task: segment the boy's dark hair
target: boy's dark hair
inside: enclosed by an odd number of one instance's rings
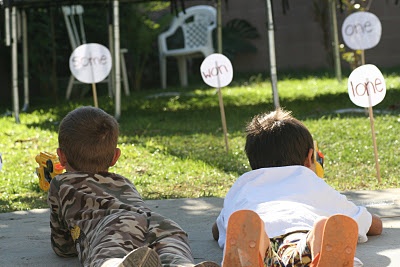
[[[310,133],[303,123],[291,116],[291,112],[278,108],[276,111],[260,114],[254,117],[251,122],[247,125],[246,130],[247,135],[246,138],[245,151],[249,161],[250,165],[253,170],[261,168],[272,167],[277,167],[295,165],[304,165],[309,149],[314,147],[313,143],[313,139]]]
[[[110,166],[112,161],[117,144],[119,132],[119,125],[115,118],[98,108],[88,106],[84,106],[76,109],[68,113],[60,123],[58,138],[59,147],[64,153],[70,166],[77,171],[96,173],[107,170]]]

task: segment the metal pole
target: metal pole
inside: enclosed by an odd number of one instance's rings
[[[270,70],[271,80],[273,95],[273,99],[275,107],[276,109],[280,106],[279,102],[279,98],[277,86],[277,80],[276,59],[275,48],[274,31],[274,27],[272,13],[272,9],[271,0],[266,0],[267,11],[268,23],[268,36],[269,46],[270,66]]]
[[[24,105],[22,109],[23,111],[27,111],[29,106],[29,86],[28,55],[27,32],[27,23],[26,12],[23,8],[22,13],[22,32],[23,52],[23,67],[24,87]]]
[[[119,2],[118,0],[114,0],[113,2],[114,18],[113,16],[114,22],[114,47],[113,45],[114,50],[114,54],[115,62],[114,66],[115,72],[115,118],[119,120],[121,113],[121,84],[120,61],[120,40],[119,17]]]
[[[110,22],[108,26],[109,38],[109,49],[112,56],[114,54],[114,50],[113,46],[114,44],[113,40],[114,36],[113,31],[113,24],[111,23]],[[108,84],[108,93],[110,98],[113,98],[115,92],[112,90],[114,90],[113,86],[114,82],[114,73],[112,70],[110,74],[109,73]],[[113,59],[112,62],[112,63],[114,67],[115,63]],[[113,15],[110,15],[110,20],[112,16]],[[110,8],[111,10],[111,7]]]
[[[12,59],[12,83],[13,107],[16,123],[20,123],[19,116],[19,101],[18,87],[18,83],[17,52],[17,41],[18,43],[17,37],[16,20],[17,12],[16,7],[12,7],[11,14],[11,29]]]
[[[114,44],[113,21],[113,6],[110,1],[107,12],[108,20],[108,38],[109,48],[111,55],[114,55],[114,47],[113,49]],[[115,72],[113,70],[115,69],[112,69],[107,80],[108,88],[108,93],[110,98],[113,98],[115,93],[114,82],[115,78],[114,77]],[[112,66],[116,65],[115,64],[113,56],[112,59]]]
[[[221,0],[218,0],[217,5],[217,23],[218,43],[218,53],[222,54],[223,50],[222,43],[222,15],[221,4]]]
[[[11,42],[10,31],[10,10],[7,6],[5,9],[5,42],[6,46],[10,46]]]
[[[330,15],[331,21],[331,35],[333,40],[332,43],[333,52],[334,60],[335,72],[337,80],[340,82],[342,81],[342,77],[339,48],[338,33],[337,21],[336,12],[336,4],[335,0],[329,0],[330,2],[329,9],[330,7],[330,11],[331,17]]]

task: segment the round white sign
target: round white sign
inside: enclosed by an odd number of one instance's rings
[[[343,23],[342,28],[342,36],[345,43],[348,47],[354,50],[363,50],[372,48],[376,46],[379,42],[381,37],[382,29],[381,23],[379,19],[375,14],[368,12],[361,11],[359,12],[353,13],[346,18]]]
[[[233,77],[233,68],[231,63],[229,59],[225,56],[221,54],[215,53],[205,58],[200,67],[200,71],[204,82],[210,86],[218,88],[226,86],[232,81]]]
[[[107,77],[110,72],[112,65],[112,59],[111,54],[108,49],[104,46],[99,44],[93,43],[84,44],[76,48],[71,55],[69,61],[69,66],[72,73],[76,79],[84,83],[97,83],[103,80]]]
[[[380,103],[384,98],[386,94],[386,84],[383,76],[379,69],[375,65],[367,64],[368,65],[363,65],[355,69],[350,75],[348,81],[348,93],[351,100],[355,105],[366,108],[367,107],[374,106]]]

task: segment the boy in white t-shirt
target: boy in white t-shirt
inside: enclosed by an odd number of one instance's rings
[[[367,235],[380,235],[382,231],[382,222],[379,217],[368,212],[365,207],[357,206],[318,177],[323,161],[322,153],[315,151],[313,138],[303,123],[291,116],[290,112],[279,108],[275,111],[257,116],[246,126],[247,135],[245,149],[252,170],[239,177],[226,195],[223,208],[213,227],[213,237],[224,250],[223,267],[258,266],[276,267],[312,266],[328,267],[333,266],[353,266],[361,263],[355,256],[357,242],[367,242]]]

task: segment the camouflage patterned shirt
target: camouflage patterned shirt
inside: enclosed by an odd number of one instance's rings
[[[66,172],[55,177],[51,182],[48,197],[48,202],[50,209],[51,245],[56,254],[63,257],[78,256],[83,266],[98,266],[108,258],[122,258],[130,251],[138,247],[146,245],[155,247],[158,241],[165,237],[177,236],[178,242],[182,244],[182,249],[189,262],[193,260],[187,240],[187,234],[174,222],[150,210],[145,204],[135,187],[128,179],[113,173],[90,174],[81,172]]]

